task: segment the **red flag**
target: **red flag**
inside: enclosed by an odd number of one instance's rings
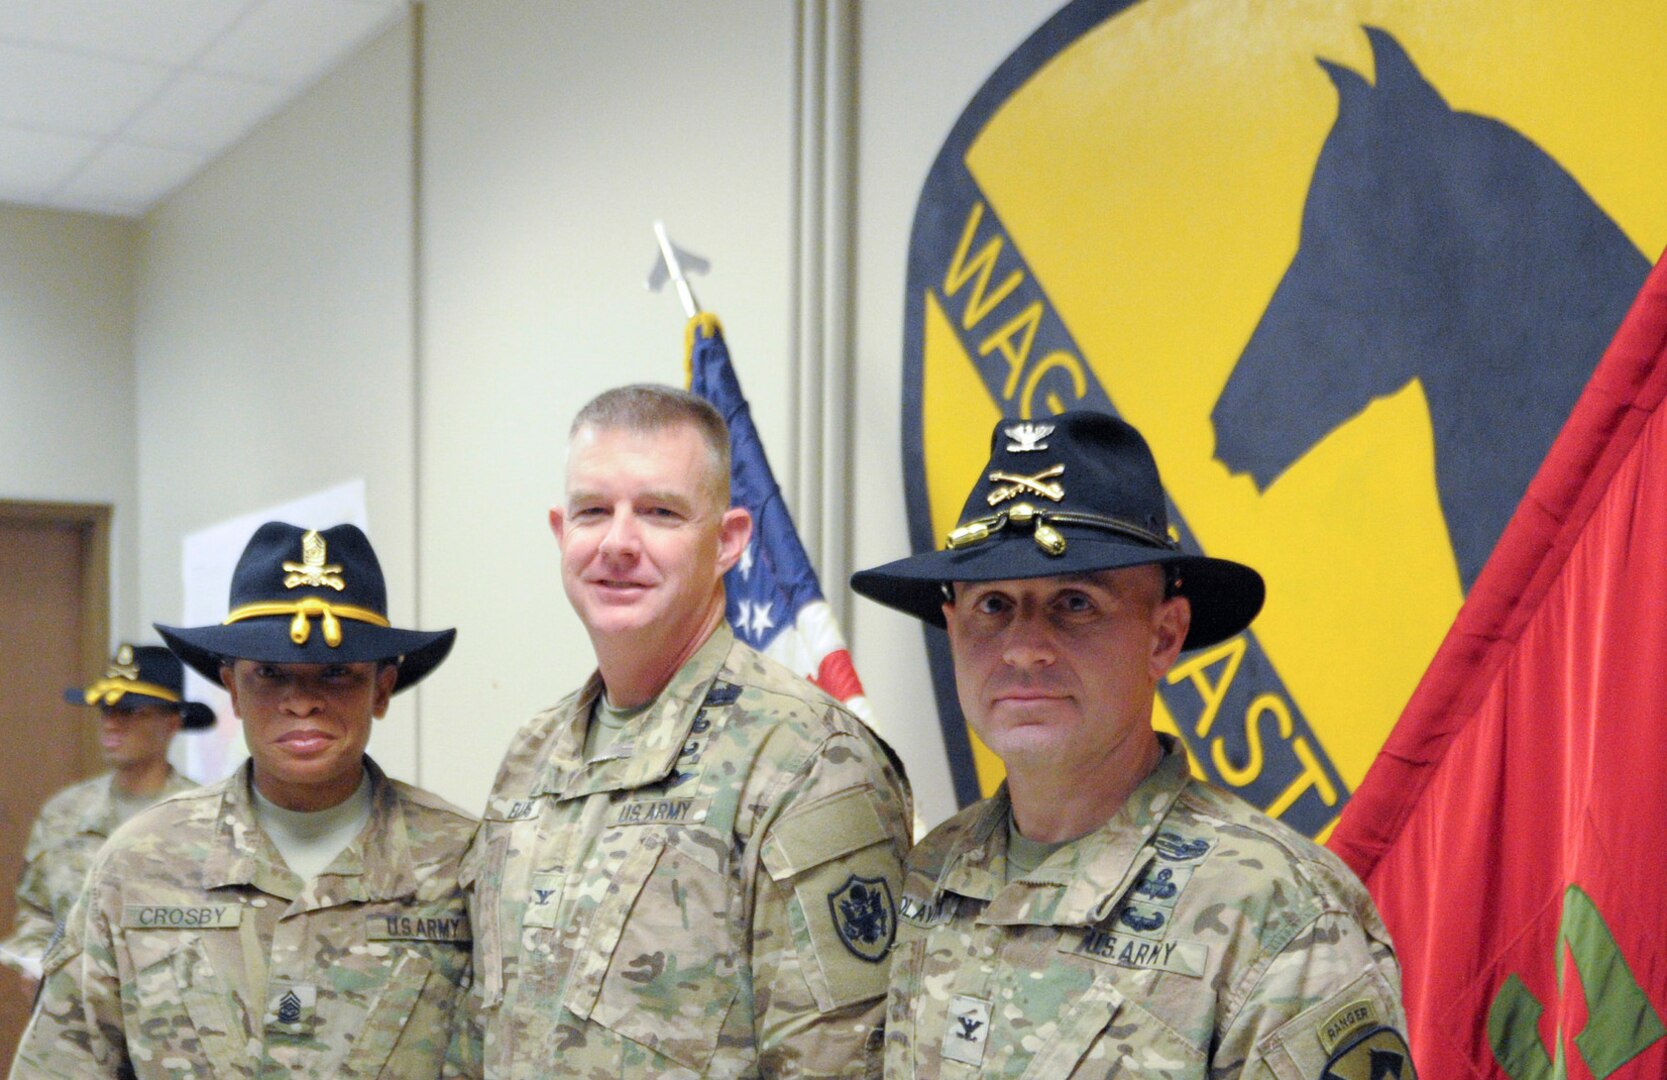
[[[1654,269],[1529,489],[1388,741],[1342,815],[1329,843],[1367,883],[1392,933],[1403,969],[1410,1042],[1421,1078],[1657,1080],[1667,1076],[1667,409],[1667,259]]]

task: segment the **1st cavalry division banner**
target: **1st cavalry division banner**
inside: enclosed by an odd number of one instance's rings
[[[1638,2],[1225,4],[1193,0],[1078,0],[1061,9],[996,70],[956,123],[925,182],[909,243],[904,400],[905,477],[914,550],[940,547],[987,448],[978,436],[1002,416],[1035,418],[1081,404],[1118,412],[1148,435],[1171,495],[1170,514],[1188,548],[1247,561],[1267,576],[1270,600],[1251,632],[1184,657],[1159,691],[1158,724],[1184,738],[1197,770],[1307,834],[1324,838],[1390,729],[1667,237],[1667,4]],[[1000,764],[970,738],[957,711],[942,632],[927,635],[959,800],[994,790]]]

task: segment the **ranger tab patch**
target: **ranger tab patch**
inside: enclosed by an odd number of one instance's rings
[[[860,877],[853,874],[848,876],[844,884],[827,895],[828,903],[840,941],[855,956],[870,963],[879,963],[884,960],[895,938],[896,924],[895,906],[888,882],[881,877]]]

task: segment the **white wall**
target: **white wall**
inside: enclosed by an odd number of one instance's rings
[[[133,263],[139,233],[136,225],[120,219],[0,205],[0,499],[113,504],[111,567],[112,640],[133,633],[137,565],[137,480],[134,375],[130,358],[133,327]]]
[[[412,625],[415,609],[411,39],[409,25],[400,25],[265,126],[146,217],[139,261],[134,354],[139,386],[141,621],[173,622],[182,614],[181,539],[197,529],[361,477],[365,479],[368,528],[387,577],[392,615],[398,625]],[[400,697],[373,737],[371,752],[391,773],[408,778],[416,774],[418,690]]]
[[[460,628],[458,646],[425,699],[424,783],[466,805],[480,805],[513,729],[580,683],[594,665],[589,643],[562,595],[546,512],[562,493],[566,431],[576,407],[605,388],[634,380],[682,384],[684,316],[674,296],[644,289],[656,252],[652,222],[662,217],[679,245],[713,260],[713,273],[693,283],[703,306],[719,315],[764,437],[771,448],[786,447],[792,185],[792,8],[782,4],[538,3],[484,5],[458,0],[427,5],[424,70],[421,488],[422,586],[427,617]]]
[[[682,381],[683,316],[674,298],[642,288],[655,254],[651,222],[665,218],[677,243],[713,260],[713,274],[694,280],[702,305],[720,315],[756,418],[791,503],[817,495],[794,490],[796,476],[818,471],[792,454],[806,393],[795,374],[805,299],[796,294],[795,268],[819,253],[800,251],[803,147],[841,134],[802,128],[797,93],[826,3],[479,2],[434,0],[146,218],[137,274],[142,620],[173,618],[180,604],[178,540],[201,526],[361,475],[367,480],[371,531],[388,569],[396,621],[461,628],[454,657],[380,728],[372,749],[392,770],[478,808],[513,728],[579,682],[593,665],[588,643],[562,596],[545,511],[560,494],[566,427],[576,406],[603,388],[630,380]],[[909,223],[929,164],[963,106],[994,66],[1057,6],[1050,0],[973,4],[892,0],[856,6],[854,178],[852,280],[828,280],[832,301],[849,292],[853,322],[852,470],[822,514],[844,516],[855,567],[907,552],[900,480],[901,309]],[[922,818],[934,823],[952,809],[918,625],[859,600],[847,630],[881,728],[908,761]],[[410,90],[421,83],[415,133]]]

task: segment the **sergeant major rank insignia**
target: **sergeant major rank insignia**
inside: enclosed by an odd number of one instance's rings
[[[306,984],[295,984],[282,988],[281,992],[275,992],[268,1004],[268,1010],[264,1020],[267,1026],[277,1026],[295,1031],[301,1025],[310,1021],[316,1006],[317,986]]]
[[[883,878],[859,877],[852,873],[841,887],[828,894],[829,906],[840,940],[852,954],[867,962],[878,963],[884,959],[895,937],[896,927],[895,908],[889,885]]]
[[[134,659],[134,654],[131,646],[124,642],[120,647],[110,666],[106,670],[106,678],[120,678],[132,681],[137,681],[139,677],[139,668]]]
[[[327,545],[317,530],[306,532],[302,538],[303,562],[284,561],[281,568],[287,573],[283,581],[286,588],[305,586],[314,588],[329,587],[339,592],[345,588],[345,582],[341,575],[342,565],[326,563]]]

